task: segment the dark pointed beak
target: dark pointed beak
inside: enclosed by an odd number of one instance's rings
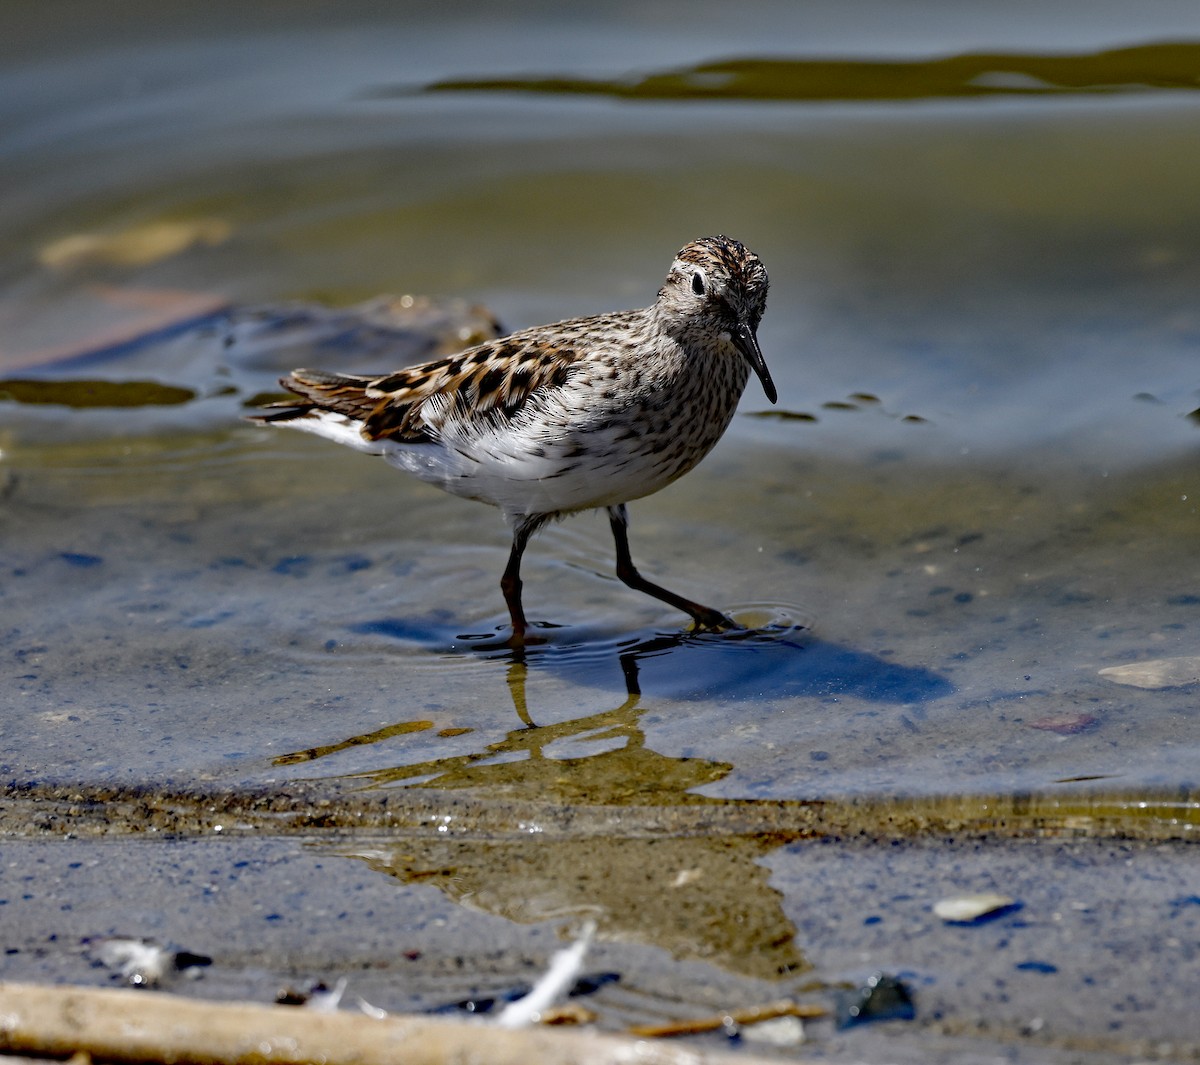
[[[739,323],[732,335],[733,342],[760,380],[766,396],[773,405],[777,402],[777,392],[758,344],[754,330],[744,323]]]

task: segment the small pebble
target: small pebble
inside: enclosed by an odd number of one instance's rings
[[[1088,713],[1078,713],[1045,718],[1029,723],[1029,727],[1039,730],[1053,732],[1060,735],[1073,735],[1091,730],[1099,724],[1098,718]]]
[[[1109,667],[1099,670],[1099,676],[1116,683],[1146,689],[1157,689],[1187,685],[1200,682],[1200,656],[1182,656],[1147,661],[1125,665]]]
[[[933,911],[936,916],[949,923],[974,923],[995,916],[1017,905],[1015,900],[1008,896],[996,893],[980,893],[946,897],[936,902],[933,907]]]
[[[838,1028],[842,1029],[864,1023],[887,1020],[914,1020],[915,1009],[910,990],[900,980],[882,972],[876,972],[863,985],[851,992],[841,992],[837,997],[836,1019]]]

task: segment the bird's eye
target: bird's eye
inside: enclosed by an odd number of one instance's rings
[[[697,270],[692,276],[691,285],[693,293],[698,296],[703,296],[705,293],[705,282],[703,273]]]

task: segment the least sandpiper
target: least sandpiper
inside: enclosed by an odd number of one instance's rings
[[[759,258],[734,239],[716,235],[689,243],[678,253],[655,302],[649,308],[597,315],[526,329],[448,357],[375,378],[297,369],[280,382],[299,399],[277,404],[255,420],[308,431],[373,455],[449,492],[499,507],[512,530],[512,550],[500,584],[511,618],[513,647],[529,641],[522,602],[521,559],[531,535],[551,520],[592,508],[606,508],[616,546],[616,573],[620,580],[689,614],[700,629],[737,628],[724,613],[680,596],[642,577],[629,554],[626,502],[655,493],[695,467],[725,432],[753,368],[772,404],[778,397],[755,335],[767,302],[768,276]]]

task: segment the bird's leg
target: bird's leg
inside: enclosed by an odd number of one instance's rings
[[[607,507],[616,548],[616,573],[619,579],[628,586],[667,603],[691,616],[699,628],[719,630],[738,629],[739,625],[721,612],[686,599],[644,578],[637,569],[631,557],[628,540],[628,520],[625,505]]]
[[[515,647],[525,643],[525,636],[528,626],[522,603],[522,591],[523,583],[520,576],[521,561],[532,530],[526,523],[520,523],[515,526],[511,551],[507,565],[500,582],[500,586],[510,614],[512,629],[512,642]]]
[[[513,541],[508,563],[501,579],[500,586],[510,614],[512,633],[507,645],[515,650],[545,642],[544,638],[528,634],[528,623],[522,606],[522,593],[523,583],[520,576],[520,568],[523,555],[529,540],[549,519],[549,515],[532,515],[518,518],[513,521]]]

